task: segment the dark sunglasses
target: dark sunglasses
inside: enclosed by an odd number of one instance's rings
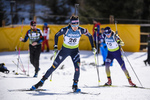
[[[106,36],[107,34],[107,36],[111,34],[112,33],[105,33]]]

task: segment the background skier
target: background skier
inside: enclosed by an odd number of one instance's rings
[[[112,31],[110,27],[107,27],[103,30],[105,30],[105,36],[106,34],[105,41],[107,45],[108,50],[108,54],[105,62],[106,69],[107,79],[108,77],[108,82],[104,84],[107,85],[111,85],[112,83],[110,72],[110,68],[109,68],[111,63],[115,57],[116,61],[117,60],[125,74],[127,78],[130,85],[132,86],[136,86],[131,80],[131,78],[125,66],[125,63],[122,57],[123,57],[121,53],[120,46],[124,46],[124,43],[116,33]]]
[[[39,69],[40,71],[39,64],[39,59],[41,51],[41,43],[44,39],[42,35],[42,31],[40,29],[36,28],[36,22],[35,21],[31,21],[30,23],[31,29],[28,30],[23,40],[22,36],[21,38],[20,36],[20,41],[25,42],[28,40],[29,37],[29,42],[30,56],[30,60],[31,64],[35,67],[35,73],[33,77],[37,77],[38,73]]]
[[[50,28],[49,28],[47,23],[44,23],[43,30],[44,41],[42,43],[42,52],[44,52],[45,44],[47,47],[46,53],[47,52],[49,52],[49,46],[48,41],[50,32]]]
[[[103,62],[102,66],[105,66],[105,62],[108,52],[107,45],[106,45],[104,36],[105,36],[104,32],[105,32],[104,28],[101,28],[101,33],[99,34],[100,42],[99,40],[100,44],[100,51],[103,58]],[[114,65],[113,64],[113,62],[112,62],[110,66]]]
[[[147,49],[148,47],[147,52],[147,58],[148,59],[144,60],[145,65],[147,65],[147,62],[150,66],[150,34],[148,34],[148,45]]]

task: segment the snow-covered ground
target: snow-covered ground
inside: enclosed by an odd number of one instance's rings
[[[17,71],[16,65],[12,62],[13,60],[16,64],[17,62],[17,57],[18,57],[16,52],[1,52],[0,55],[0,62],[4,62],[6,67],[10,70],[10,74],[5,74],[0,72],[0,100],[149,100],[150,98],[150,89],[146,89],[134,88],[125,87],[125,85],[129,85],[127,80],[124,74],[116,60],[114,60],[113,68],[112,66],[111,69],[111,73],[113,84],[114,85],[119,87],[98,87],[97,71],[96,70],[95,66],[91,64],[94,63],[94,57],[91,51],[80,51],[81,57],[81,72],[79,80],[79,87],[81,91],[95,94],[100,93],[99,95],[83,94],[78,94],[68,93],[72,91],[71,87],[73,82],[74,68],[71,60],[69,56],[58,68],[53,74],[52,81],[50,82],[50,78],[46,81],[43,87],[40,88],[45,89],[47,90],[45,91],[10,91],[12,90],[25,89],[29,88],[33,85],[38,82],[47,70],[52,64],[53,60],[50,60],[50,58],[53,54],[52,50],[48,53],[41,53],[40,60],[40,67],[41,69],[39,73],[38,78],[33,78],[34,73],[34,69],[32,65],[30,63],[29,66],[29,75],[31,76],[23,75],[14,75],[13,70]],[[145,60],[147,56],[147,52],[125,52],[139,79],[144,87],[150,88],[150,78],[149,80],[150,72],[150,66],[146,66],[144,65],[143,60]],[[29,58],[28,51],[21,51],[21,55],[20,56],[24,66],[28,74],[28,64]],[[124,59],[126,63],[126,66],[134,83],[135,83],[139,86],[141,86],[126,59],[125,57]],[[100,79],[101,80],[100,85],[103,85],[107,80],[107,79],[104,67],[99,67]],[[102,64],[102,57],[103,56],[99,55],[99,64]],[[18,68],[18,73],[23,73],[19,70]]]

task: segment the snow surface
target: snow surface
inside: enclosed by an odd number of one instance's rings
[[[124,74],[116,60],[114,60],[113,68],[112,66],[111,69],[111,73],[113,84],[113,85],[117,85],[119,87],[98,87],[97,71],[96,70],[95,66],[91,65],[91,63],[94,63],[94,57],[91,51],[80,51],[81,61],[81,71],[79,81],[79,87],[83,92],[96,93],[100,93],[99,95],[81,94],[70,94],[68,93],[72,91],[71,87],[73,82],[74,68],[71,60],[70,57],[66,58],[66,59],[58,68],[53,74],[52,81],[50,82],[50,78],[46,80],[44,85],[43,85],[42,89],[47,89],[47,91],[9,91],[12,90],[23,89],[27,89],[38,82],[42,77],[47,70],[52,64],[53,60],[50,60],[50,58],[53,54],[53,50],[48,53],[44,52],[45,53],[41,53],[40,60],[40,67],[41,69],[39,73],[38,78],[33,78],[34,73],[34,69],[32,65],[30,63],[29,66],[29,75],[31,76],[24,75],[18,74],[20,75],[16,75],[12,72],[13,70],[17,71],[16,65],[12,62],[13,60],[16,64],[17,62],[17,52],[1,52],[0,55],[0,61],[5,63],[5,66],[10,70],[10,74],[5,74],[0,72],[0,100],[149,100],[150,98],[150,89],[146,89],[134,88],[124,87],[124,85],[129,85],[127,80]],[[130,62],[141,82],[144,87],[150,88],[150,78],[149,80],[150,72],[150,66],[145,66],[143,62],[146,58],[148,53],[144,52],[125,52]],[[28,74],[28,63],[29,59],[28,51],[21,51],[21,55],[20,56],[24,66]],[[128,63],[126,58],[124,58],[125,62],[126,62],[126,66],[133,81],[136,85],[141,86],[136,77],[129,64]],[[101,80],[100,85],[103,85],[107,80],[105,69],[104,67],[99,67],[100,79]],[[102,64],[102,57],[103,56],[99,55],[99,64]],[[22,73],[18,68],[18,73]],[[62,65],[64,65],[63,69]]]

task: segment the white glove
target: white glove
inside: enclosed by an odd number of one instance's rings
[[[92,48],[93,54],[96,54],[97,53],[97,49],[94,47]]]
[[[56,52],[57,54],[58,50],[57,45],[54,45],[54,52]]]
[[[124,42],[120,42],[119,44],[120,46],[124,46]]]

